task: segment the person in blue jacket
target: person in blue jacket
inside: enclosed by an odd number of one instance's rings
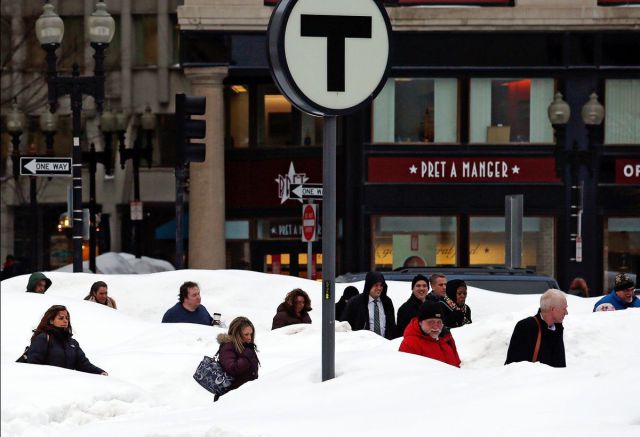
[[[162,323],[190,323],[206,325],[213,325],[213,319],[205,307],[201,303],[200,289],[197,283],[188,281],[181,285],[179,293],[179,302],[166,311],[162,319]]]
[[[593,311],[600,311],[623,310],[632,307],[640,307],[640,300],[635,294],[635,285],[633,280],[625,273],[620,273],[615,276],[614,290],[596,302]]]

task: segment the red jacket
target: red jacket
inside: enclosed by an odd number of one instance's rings
[[[404,338],[398,351],[420,355],[433,359],[438,360],[460,368],[461,361],[458,355],[454,339],[449,332],[441,336],[439,339],[435,340],[430,336],[423,333],[420,327],[417,317],[411,320],[404,333]]]

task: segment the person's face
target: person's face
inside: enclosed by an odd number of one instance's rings
[[[36,282],[34,289],[35,292],[38,293],[44,294],[45,293],[46,285],[46,281],[44,280],[40,280]]]
[[[432,289],[435,294],[443,298],[446,294],[446,286],[447,282],[446,278],[439,278],[441,277],[437,278],[436,279],[435,283],[432,284]]]
[[[241,331],[242,342],[245,343],[251,343],[252,341],[253,332],[253,328],[250,326],[245,326]]]
[[[635,287],[631,287],[623,290],[617,291],[616,290],[616,294],[623,302],[627,303],[631,303],[633,299],[635,290]]]
[[[108,292],[107,287],[100,287],[96,292],[95,297],[96,295],[96,301],[102,304],[106,304]]]
[[[467,288],[464,286],[459,286],[456,291],[456,305],[461,306],[465,304],[467,295]]]
[[[372,298],[375,299],[379,298],[383,290],[383,286],[382,282],[376,282],[372,287],[369,293]]]
[[[58,312],[51,322],[51,323],[54,327],[61,328],[67,328],[69,324],[69,316],[67,310],[63,310]]]
[[[568,315],[568,310],[567,312],[568,307],[567,302],[565,297],[558,299],[551,308],[551,312],[552,318],[554,323],[562,323],[566,315]]]
[[[434,338],[438,338],[443,328],[443,323],[441,319],[437,318],[433,318],[431,319],[426,319],[420,322],[423,331],[429,335]]]
[[[188,291],[187,295],[184,300],[184,304],[191,307],[196,307],[200,305],[201,301],[200,291],[198,287],[192,287],[188,289]]]
[[[303,296],[297,295],[294,301],[294,312],[299,313],[304,309],[305,305],[305,299]]]
[[[428,292],[428,287],[427,282],[423,280],[418,280],[415,284],[412,290],[413,293],[415,297],[422,301],[424,301]]]

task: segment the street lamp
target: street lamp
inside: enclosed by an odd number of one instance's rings
[[[73,151],[72,155],[73,169],[73,238],[74,255],[73,272],[79,272],[83,271],[82,262],[82,164],[80,144],[82,100],[83,95],[88,95],[94,98],[97,110],[101,114],[104,100],[104,88],[105,80],[104,61],[105,57],[104,52],[113,38],[115,31],[115,22],[106,9],[106,4],[102,1],[97,2],[96,9],[87,20],[87,25],[90,43],[94,51],[95,66],[93,76],[80,76],[79,65],[73,64],[71,77],[59,77],[56,66],[57,60],[56,51],[62,41],[64,33],[64,24],[61,18],[56,14],[53,6],[47,1],[43,7],[43,12],[36,22],[36,35],[42,47],[46,51],[48,98],[51,112],[55,112],[58,106],[58,99],[63,96],[70,95],[73,125]]]
[[[118,148],[120,155],[120,161],[121,169],[124,169],[126,160],[125,153],[125,138],[128,121],[128,118],[122,109],[116,113],[114,117],[115,121],[115,130],[119,143]]]
[[[13,149],[12,153],[13,175],[14,178],[17,182],[20,172],[20,139],[26,124],[26,117],[24,113],[19,110],[16,99],[15,98],[11,109],[6,118],[6,126],[11,136]]]

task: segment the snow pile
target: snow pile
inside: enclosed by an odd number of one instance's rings
[[[143,256],[137,259],[133,254],[109,252],[96,257],[96,266],[98,274],[144,274],[175,270],[172,264],[163,260]],[[69,264],[56,270],[58,272],[73,272],[73,264]],[[89,271],[89,262],[85,261],[83,264],[83,271]]]
[[[544,434],[563,436],[636,436],[640,428],[640,411],[636,405],[640,386],[636,371],[640,366],[640,310],[590,313],[596,298],[584,299],[569,296],[569,315],[565,320],[566,369],[554,369],[540,364],[522,363],[503,366],[510,335],[516,321],[536,312],[539,296],[508,295],[470,288],[468,302],[473,311],[474,324],[453,330],[463,364],[461,370],[426,358],[397,352],[401,338],[390,342],[370,332],[352,332],[344,322],[336,325],[336,379],[321,384],[321,283],[282,276],[240,271],[185,270],[144,275],[106,275],[47,273],[54,283],[45,295],[24,294],[27,275],[2,281],[1,306],[2,436],[208,436],[233,437],[266,436],[395,436],[427,434],[454,436],[536,436]],[[201,358],[217,351],[215,337],[222,329],[197,325],[159,323],[164,311],[176,302],[179,285],[187,279],[199,282],[204,304],[211,313],[219,311],[227,324],[238,315],[248,316],[256,326],[261,363],[260,378],[212,403],[212,397],[191,378]],[[75,336],[92,362],[110,372],[107,378],[58,368],[14,363],[45,310],[54,303],[68,306]],[[285,293],[298,286],[308,291],[313,301],[312,325],[295,325],[270,332],[272,318]],[[105,280],[120,309],[114,310],[82,300],[95,280]],[[409,283],[389,282],[389,294],[397,309],[410,294]],[[338,297],[348,284],[338,284]]]

